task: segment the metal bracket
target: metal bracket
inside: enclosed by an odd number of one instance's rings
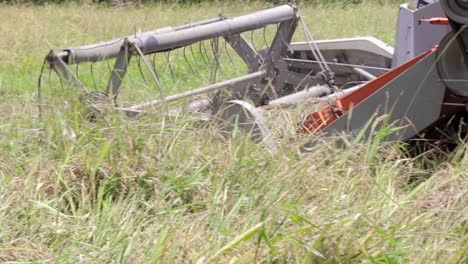
[[[68,84],[82,89],[86,92],[88,92],[86,88],[72,71],[68,66],[61,58],[57,56],[53,50],[51,50],[47,56],[46,59],[49,65],[60,77],[62,79]]]
[[[242,59],[246,63],[248,67],[249,72],[259,71],[258,70],[261,64],[259,61],[261,59],[255,50],[240,34],[229,36],[224,36],[224,38]]]
[[[121,48],[113,69],[107,86],[106,87],[105,93],[109,95],[111,93],[114,99],[116,99],[119,91],[122,84],[122,81],[127,72],[128,65],[132,56],[133,52],[130,53],[128,40],[125,40]]]

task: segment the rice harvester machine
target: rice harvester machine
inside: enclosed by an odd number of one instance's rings
[[[94,44],[50,50],[44,61],[68,87],[76,87],[95,117],[99,115],[102,105],[110,105],[114,110],[133,117],[152,112],[163,112],[169,116],[175,116],[186,110],[204,122],[212,121],[224,123],[224,127],[247,130],[255,140],[265,142],[271,152],[278,150],[271,138],[267,120],[268,112],[314,100],[322,103],[320,107],[306,112],[297,124],[297,131],[312,135],[310,142],[303,146],[304,151],[314,145],[317,138],[339,135],[351,141],[359,132],[369,136],[381,126],[398,127],[386,136],[384,140],[409,140],[440,121],[467,111],[468,95],[468,0],[439,0],[402,4],[399,11],[396,40],[394,48],[373,37],[358,37],[329,40],[315,40],[295,5],[283,5],[242,16],[231,18],[220,15],[214,18],[174,27],[166,27]],[[97,81],[92,70],[99,68],[98,64],[105,64],[100,69],[108,69],[108,78]],[[292,42],[293,35],[299,28],[307,39],[303,42]],[[78,65],[89,65],[88,77],[79,69]],[[47,102],[42,100],[40,104],[42,109],[48,108]],[[153,95],[152,100],[139,101]],[[137,91],[138,86],[144,87],[142,92]]]

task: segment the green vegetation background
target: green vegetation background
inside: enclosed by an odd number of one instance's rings
[[[194,4],[212,2],[210,3],[234,2],[231,0],[129,0],[119,0],[115,1],[109,0],[0,0],[0,3],[19,4],[23,4],[27,3],[34,4],[41,4],[60,3],[58,4],[67,3],[94,3],[105,4],[129,2],[136,3],[145,4],[152,3],[165,3],[188,4]],[[369,0],[294,0],[290,1],[286,0],[263,0],[263,2],[268,2],[276,4],[293,2],[297,3],[318,4],[357,4],[365,2],[369,2]],[[397,3],[406,2],[403,0],[372,0],[372,2],[387,3]],[[259,0],[233,0],[239,2],[256,2]]]

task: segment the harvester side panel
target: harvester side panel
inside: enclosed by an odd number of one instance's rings
[[[325,135],[346,133],[347,135],[352,137],[367,125],[374,121],[377,116],[387,115],[385,121],[382,120],[372,129],[367,128],[366,132],[367,136],[378,130],[381,126],[390,124],[400,127],[405,127],[384,139],[387,141],[396,140],[405,140],[415,136],[420,131],[427,127],[439,119],[445,92],[445,87],[439,80],[439,76],[435,67],[436,57],[435,48],[429,54],[392,80],[345,113],[321,131]]]
[[[428,50],[439,43],[451,30],[448,25],[433,25],[427,22],[420,21],[423,19],[428,19],[436,17],[446,17],[440,2],[435,2],[431,4],[415,10],[410,9],[407,3],[401,5],[399,11],[397,29],[395,51],[392,63],[393,68],[397,67]]]

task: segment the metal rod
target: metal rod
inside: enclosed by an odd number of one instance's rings
[[[211,20],[181,26],[173,28],[169,27],[128,37],[128,41],[137,45],[141,49],[144,54],[148,54],[177,48],[189,45],[204,40],[231,35],[259,28],[269,24],[274,24],[293,19],[296,16],[297,8],[291,5],[283,5],[254,13],[230,19],[226,19],[222,17]],[[117,57],[125,38],[73,48],[64,49],[58,53],[63,61],[68,64],[72,64],[84,62],[94,62],[106,59]]]
[[[289,106],[296,105],[301,102],[307,100],[313,100],[313,102],[328,102],[335,101],[361,88],[365,84],[361,84],[338,92],[321,97],[312,96],[312,98],[305,93],[302,94],[305,96],[298,96],[295,98],[290,96],[286,96],[285,100],[281,98],[272,101],[267,105],[258,107],[265,110],[273,109],[279,107]],[[312,92],[316,92],[313,89]],[[320,90],[315,90],[318,91]],[[291,94],[294,95],[296,94]]]
[[[347,89],[341,90],[339,91],[324,97],[318,98],[317,101],[321,101],[328,102],[332,101],[337,100],[347,95],[352,93],[357,90],[358,90],[363,87],[366,83],[358,85],[349,88]]]
[[[259,71],[240,77],[225,81],[217,83],[207,86],[181,93],[169,96],[163,98],[140,104],[129,107],[129,109],[134,110],[140,110],[147,107],[154,106],[164,103],[175,101],[184,98],[204,93],[236,84],[240,82],[248,81],[254,79],[262,77],[266,74],[264,71]]]
[[[441,81],[446,82],[468,82],[468,80],[466,79],[440,79]]]
[[[466,107],[467,105],[468,104],[456,103],[443,103],[443,105],[452,106]]]
[[[273,100],[269,102],[269,105],[274,105],[295,104],[308,99],[313,98],[322,97],[330,94],[331,93],[331,89],[329,87],[325,86],[315,86],[304,90]]]
[[[343,63],[327,62],[325,64],[339,66],[343,66],[353,68],[353,67],[363,69],[375,70],[382,71],[387,71],[391,70],[388,68],[376,67],[372,66],[360,65]],[[305,64],[319,64],[319,62],[314,60],[295,59],[285,58],[283,59],[288,62],[289,62]]]
[[[68,64],[72,64],[84,62],[95,62],[106,59],[117,57],[121,47],[124,43],[124,39],[130,39],[138,37],[165,34],[163,33],[173,32],[186,29],[208,24],[221,21],[226,18],[222,17],[213,18],[193,23],[186,24],[175,27],[165,27],[150,31],[117,39],[97,43],[93,44],[67,48],[63,49],[63,51],[57,53],[57,56]]]
[[[363,69],[356,67],[352,67],[352,70],[363,77],[368,80],[372,80],[377,78],[376,76],[370,73]]]
[[[141,50],[137,47],[135,46],[136,49],[140,56],[147,68],[153,78],[153,79],[158,87],[161,97],[163,97],[162,88],[161,83],[155,71],[148,61],[147,61],[145,57],[141,52]]]
[[[204,40],[221,37],[227,34],[232,35],[260,28],[269,24],[275,24],[294,19],[296,17],[297,7],[290,5],[283,5],[277,7],[242,16],[213,23],[166,33],[158,35],[152,35],[137,37],[130,40],[139,46],[145,54],[172,49],[195,43]]]
[[[53,70],[57,72],[59,76],[69,84],[82,89],[87,92],[87,89],[71,70],[65,62],[52,51],[50,51],[46,58],[46,60],[49,64]]]
[[[113,98],[116,99],[119,91],[122,84],[122,81],[127,72],[128,66],[133,54],[129,52],[128,42],[127,44],[125,41],[120,50],[119,55],[114,65],[108,84],[107,84],[105,93],[108,94],[112,93]]]

